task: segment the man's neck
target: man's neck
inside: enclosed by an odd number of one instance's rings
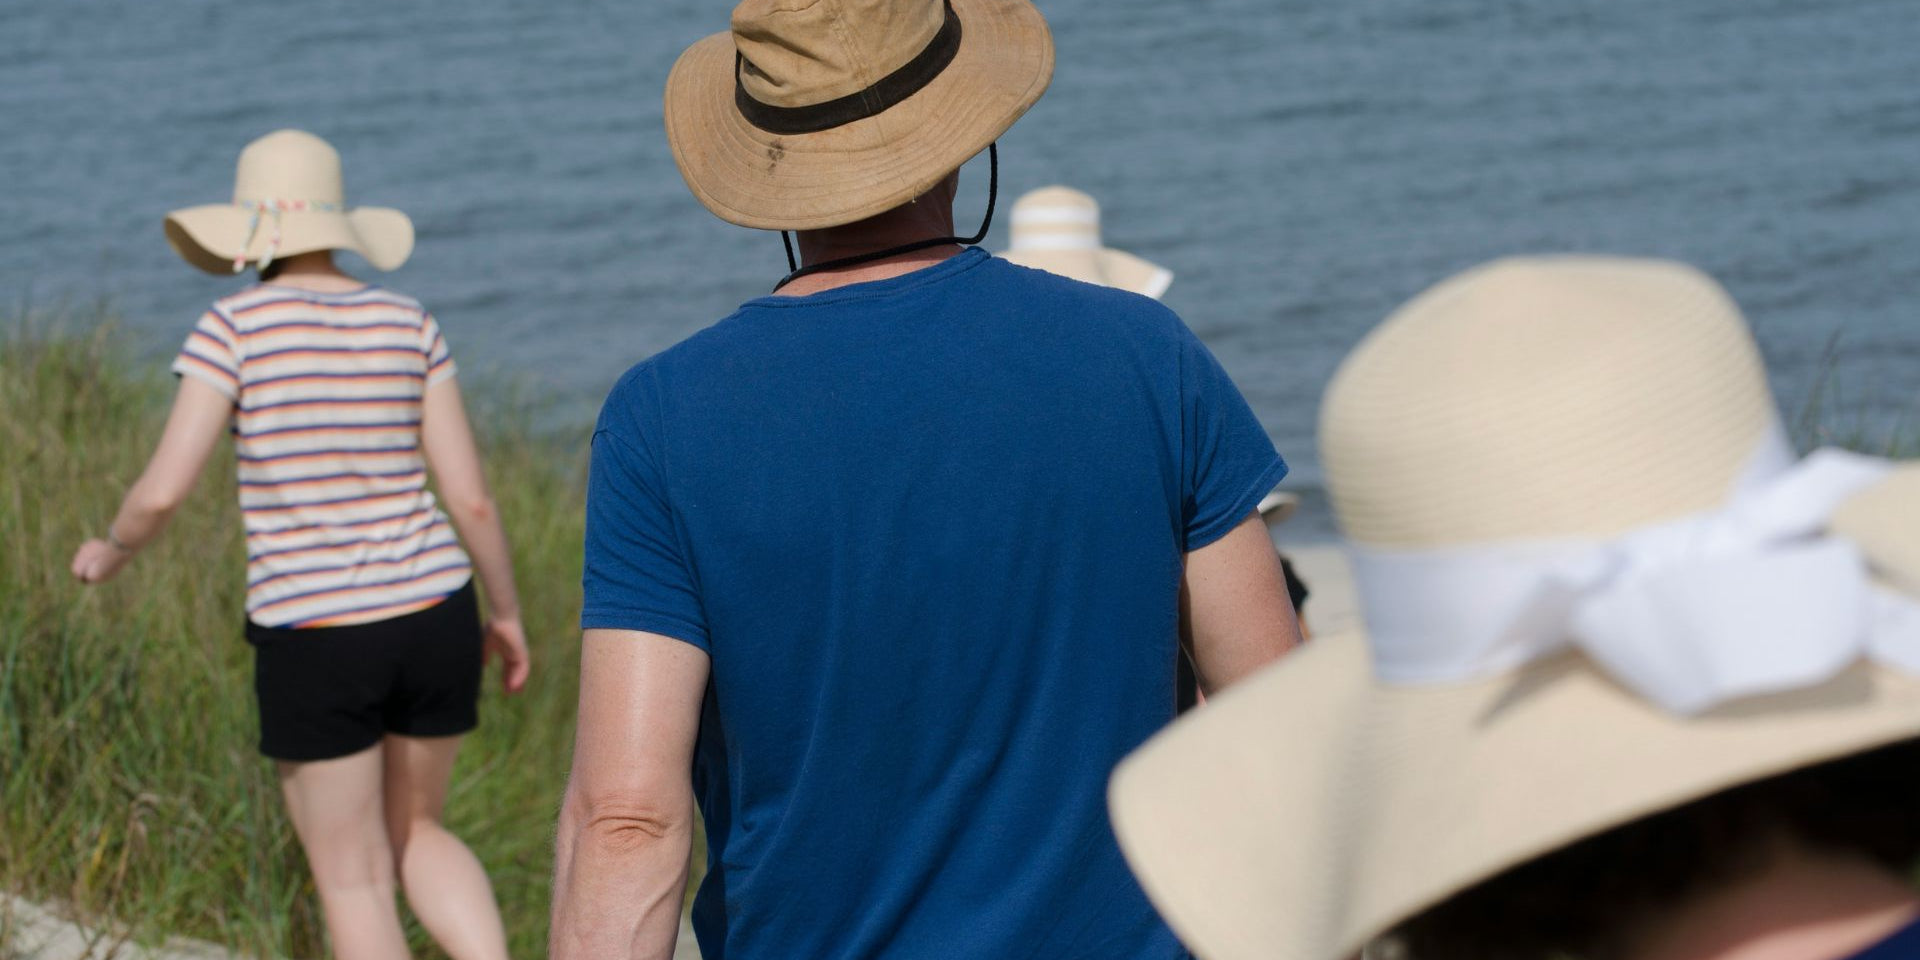
[[[802,265],[822,264],[954,236],[952,201],[958,178],[952,174],[927,193],[912,201],[856,223],[795,233]],[[957,255],[964,248],[954,242],[804,275],[780,288],[781,295],[802,296],[848,285],[882,280],[919,270]]]
[[[893,278],[931,266],[957,255],[964,249],[955,243],[938,246],[857,264],[804,275],[780,288],[779,295],[804,296],[839,287]],[[818,263],[838,258],[831,256],[821,257],[809,256],[803,262]]]
[[[1920,896],[1899,877],[1863,860],[1793,852],[1783,854],[1763,873],[1687,905],[1675,917],[1649,931],[1640,941],[1642,948],[1629,953],[1633,960],[1841,960],[1878,943],[1920,915]]]

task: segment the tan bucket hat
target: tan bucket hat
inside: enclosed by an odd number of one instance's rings
[[[1148,743],[1118,769],[1109,798],[1122,847],[1153,901],[1197,954],[1216,960],[1336,960],[1459,890],[1581,838],[1740,784],[1920,734],[1920,468],[1825,450],[1799,461],[1783,441],[1757,349],[1734,304],[1710,278],[1677,263],[1605,258],[1545,258],[1501,261],[1447,281],[1410,302],[1364,340],[1335,375],[1322,408],[1321,447],[1335,509],[1350,543],[1367,635],[1324,638],[1216,698]]]
[[[172,212],[164,220],[168,242],[187,262],[211,274],[241,273],[250,262],[264,269],[274,258],[321,250],[348,250],[360,255],[383,272],[399,267],[410,256],[415,234],[409,218],[398,210],[375,207],[346,208],[339,154],[328,142],[310,133],[290,129],[273,132],[248,144],[238,160],[233,203],[198,206]]]
[[[1045,21],[1028,0],[818,0],[807,4],[776,0],[743,0],[733,11],[731,31],[701,39],[682,54],[669,75],[663,105],[667,137],[680,171],[695,196],[719,218],[743,226],[774,230],[813,230],[858,221],[906,203],[922,194],[998,138],[1042,95],[1051,77],[1054,51]]]
[[[1172,272],[1135,255],[1103,246],[1101,237],[1099,204],[1089,194],[1063,186],[1049,186],[1027,192],[1014,205],[1011,218],[1010,247],[1002,256],[1012,262],[1094,284],[1118,288],[1158,299],[1173,282]]]

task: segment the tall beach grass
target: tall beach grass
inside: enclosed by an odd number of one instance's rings
[[[250,651],[241,638],[243,554],[229,450],[219,453],[168,532],[111,584],[84,589],[67,575],[67,560],[83,538],[99,534],[152,449],[174,385],[159,364],[132,364],[106,310],[0,317],[0,888],[54,904],[82,919],[110,922],[145,943],[185,934],[259,956],[316,957],[324,953],[315,894],[279,799],[270,764],[256,754]],[[490,672],[479,731],[467,740],[452,788],[446,818],[486,864],[501,902],[514,956],[544,954],[552,824],[570,753],[577,670],[577,611],[586,435],[536,430],[527,404],[474,398],[492,488],[511,535],[536,666],[525,694],[505,700]],[[1894,456],[1920,456],[1920,431],[1869,432],[1844,415],[1829,375],[1793,421],[1803,447],[1836,442]],[[414,926],[415,955],[439,956]]]
[[[250,652],[241,636],[244,560],[230,451],[220,452],[167,532],[112,583],[87,589],[71,580],[66,564],[82,538],[99,535],[154,445],[174,385],[161,364],[131,365],[104,310],[0,318],[0,887],[153,943],[172,934],[202,938],[259,956],[314,957],[324,954],[317,902],[268,762],[257,755]],[[501,902],[515,956],[544,954],[553,819],[570,752],[577,670],[577,608],[586,434],[538,434],[513,410],[478,415],[489,478],[512,540],[535,667],[525,694],[504,699],[490,670],[479,730],[467,740],[451,789],[446,819],[486,864]],[[437,956],[415,926],[416,955]]]
[[[1844,374],[1841,363],[1841,334],[1836,332],[1828,341],[1818,363],[1812,387],[1791,416],[1790,426],[1796,445],[1805,450],[1826,446],[1848,449],[1876,456],[1895,458],[1920,458],[1920,383],[1905,385],[1906,393],[1911,399],[1909,406],[1887,422],[1877,423],[1868,417],[1865,409],[1855,401],[1849,391],[1857,387]]]

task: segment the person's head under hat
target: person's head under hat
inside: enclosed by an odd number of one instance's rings
[[[1164,294],[1174,278],[1171,271],[1130,253],[1106,247],[1101,238],[1100,206],[1089,194],[1064,186],[1047,186],[1030,191],[1016,200],[1011,213],[1010,246],[1001,256],[1012,262],[1090,283],[1122,289],[1157,299]]]
[[[1366,635],[1322,639],[1151,740],[1115,774],[1111,807],[1124,850],[1157,906],[1198,954],[1216,959],[1336,960],[1383,936],[1408,960],[1577,957],[1586,960],[1762,956],[1805,960],[1920,955],[1920,899],[1910,885],[1920,829],[1920,467],[1825,450],[1799,459],[1785,439],[1756,345],[1732,300],[1709,278],[1678,263],[1570,256],[1499,261],[1446,281],[1404,306],[1351,353],[1327,391],[1320,432],[1331,497],[1352,552]]]
[[[799,295],[834,285],[826,275],[841,270],[864,280],[910,271],[983,239],[955,237],[952,207],[959,167],[995,142],[1043,93],[1052,75],[1053,49],[1045,21],[1027,0],[827,0],[801,5],[745,0],[734,9],[731,31],[707,37],[684,52],[669,75],[663,112],[676,165],[696,198],[720,219],[751,228],[796,232],[801,255],[782,292]]]
[[[300,130],[284,129],[264,135],[248,144],[238,158],[232,203],[202,205],[174,211],[164,219],[165,235],[171,247],[188,263],[205,272],[222,275],[242,273],[250,264],[268,279],[277,264],[343,250],[359,254],[376,269],[390,272],[404,263],[413,249],[414,231],[410,219],[401,211],[380,207],[347,207],[340,156],[333,146],[319,136]]]

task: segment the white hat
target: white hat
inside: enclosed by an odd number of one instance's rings
[[[1011,247],[1001,256],[1012,262],[1095,284],[1119,288],[1158,299],[1174,279],[1171,272],[1134,255],[1102,246],[1099,206],[1089,194],[1063,186],[1048,186],[1028,192],[1015,202],[1011,218]]]
[[[1335,960],[1452,894],[1579,839],[1731,787],[1920,735],[1920,468],[1827,450],[1798,460],[1783,438],[1758,351],[1735,305],[1710,278],[1677,263],[1607,258],[1543,258],[1500,261],[1442,283],[1396,312],[1349,356],[1326,393],[1320,434],[1331,499],[1351,547],[1367,635],[1323,638],[1218,697],[1145,745],[1117,771],[1111,795],[1115,831],[1149,895],[1188,945],[1212,960]]]
[[[1275,488],[1258,503],[1257,508],[1266,526],[1271,529],[1285,523],[1297,510],[1300,502],[1298,495]]]
[[[415,237],[410,219],[398,210],[375,207],[347,208],[339,155],[324,139],[299,130],[279,130],[251,142],[239,156],[232,204],[205,205],[174,211],[165,220],[166,237],[175,251],[196,268],[215,274],[239,273],[251,262],[265,268],[275,258],[322,250],[347,250],[359,254],[379,270],[394,270],[409,257]]]

